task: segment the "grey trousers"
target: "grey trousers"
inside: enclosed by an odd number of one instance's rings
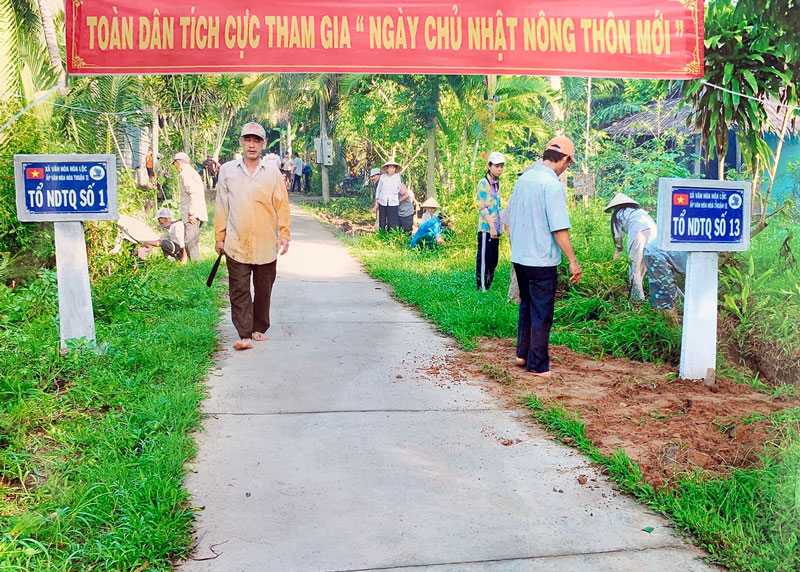
[[[185,246],[189,259],[196,262],[200,260],[199,241],[202,222],[195,223],[189,222],[184,223],[185,229]]]

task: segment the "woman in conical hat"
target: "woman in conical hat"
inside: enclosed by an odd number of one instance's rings
[[[426,201],[422,203],[421,208],[423,211],[420,221],[421,223],[426,221],[435,216],[436,216],[438,210],[441,208],[440,205],[436,199],[430,196]]]
[[[375,204],[372,211],[378,213],[378,229],[391,230],[398,228],[399,224],[399,215],[398,211],[400,194],[402,182],[399,174],[403,168],[392,158],[381,167],[382,174],[376,186]]]
[[[623,193],[617,193],[608,204],[604,210],[611,213],[611,231],[616,250],[612,260],[617,260],[622,252],[622,237],[627,234],[627,250],[630,261],[628,272],[630,285],[630,298],[637,303],[645,299],[643,288],[643,279],[646,269],[643,255],[645,246],[656,238],[657,230],[655,222],[645,210],[641,209],[639,203]]]

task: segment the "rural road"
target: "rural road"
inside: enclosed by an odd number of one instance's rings
[[[552,441],[519,410],[507,408],[487,390],[490,381],[470,378],[454,368],[454,342],[440,335],[416,313],[391,298],[386,285],[371,279],[325,226],[293,206],[292,250],[278,261],[278,277],[273,293],[271,339],[242,354],[229,349],[237,337],[227,314],[221,324],[225,348],[209,378],[203,431],[197,434],[199,453],[186,482],[197,513],[195,557],[177,568],[181,572],[311,572],[376,571],[493,572],[704,571],[717,569],[702,562],[703,552],[676,536],[668,521],[617,492],[580,454]]]

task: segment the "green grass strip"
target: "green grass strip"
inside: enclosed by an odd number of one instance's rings
[[[58,350],[57,295],[55,272],[43,270],[37,280],[15,290],[0,285],[0,547],[0,570],[89,571],[171,570],[173,558],[185,556],[191,539],[192,513],[182,486],[185,462],[196,453],[190,431],[199,428],[203,383],[217,345],[222,280],[209,290],[205,285],[211,261],[181,266],[155,256],[139,264],[130,256],[115,262],[104,271],[103,260],[98,261],[92,287],[100,353],[81,345],[63,357]]]
[[[710,553],[712,561],[742,572],[784,571],[788,572],[800,570],[800,488],[797,478],[800,467],[800,436],[794,428],[785,427],[781,441],[764,453],[761,467],[752,469],[735,469],[728,478],[708,477],[701,472],[686,474],[669,488],[655,488],[645,482],[638,466],[619,448],[612,456],[603,455],[585,435],[585,425],[577,414],[558,406],[546,406],[533,394],[523,400],[536,420],[560,441],[579,450],[602,469],[622,491],[631,494],[641,502],[674,521],[680,530],[692,533]]]

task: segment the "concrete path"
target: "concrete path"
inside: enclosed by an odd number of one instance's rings
[[[415,313],[391,298],[386,286],[369,278],[325,227],[294,207],[291,252],[279,260],[269,340],[246,352],[223,351],[210,378],[204,432],[198,435],[199,453],[186,483],[198,510],[196,558],[178,568],[183,572],[316,572],[389,570],[450,572],[619,571],[714,571],[700,560],[704,554],[676,537],[667,521],[618,493],[578,453],[554,443],[527,420],[524,411],[504,409],[486,390],[486,382],[455,375],[449,360],[457,349]],[[226,349],[237,339],[228,316],[222,322]],[[579,485],[578,476],[587,475],[588,484]]]

